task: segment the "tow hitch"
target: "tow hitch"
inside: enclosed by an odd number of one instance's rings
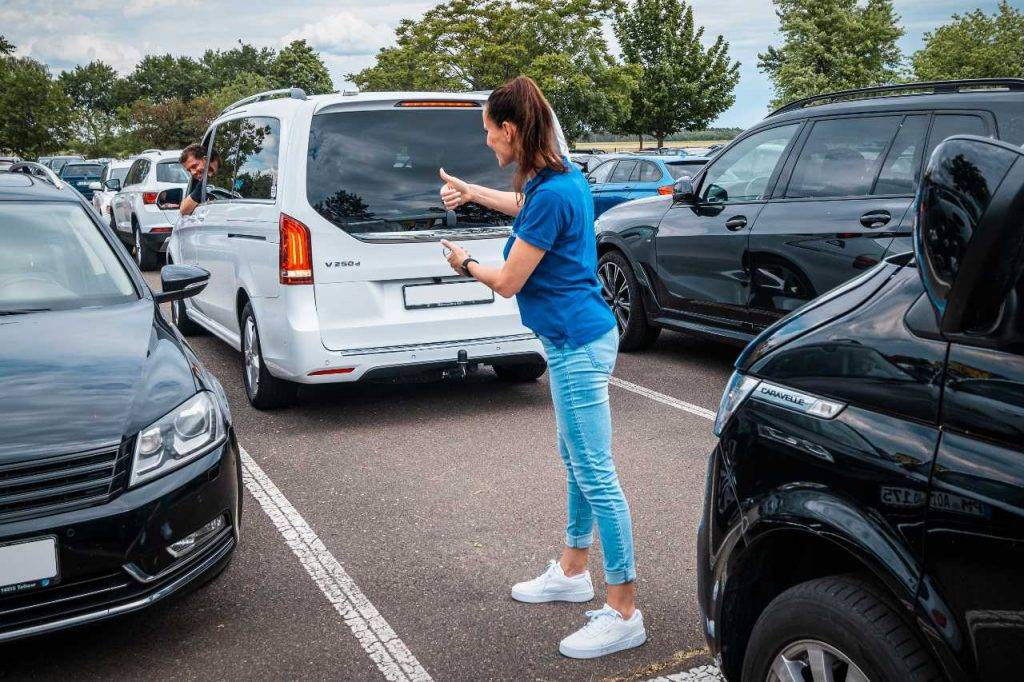
[[[478,369],[478,363],[468,363],[468,354],[466,350],[459,350],[457,356],[457,367],[443,370],[442,375],[445,379],[455,378],[460,379],[465,379],[468,374],[475,373]]]

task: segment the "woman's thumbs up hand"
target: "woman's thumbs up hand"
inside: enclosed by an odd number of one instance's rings
[[[464,181],[448,174],[442,167],[439,171],[440,178],[445,183],[440,190],[440,196],[446,210],[452,210],[468,202],[473,201],[471,186]]]

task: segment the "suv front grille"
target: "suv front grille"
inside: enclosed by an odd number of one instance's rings
[[[33,460],[0,464],[0,521],[37,517],[105,503],[123,489],[126,477],[126,467],[130,445],[126,443],[88,451]]]

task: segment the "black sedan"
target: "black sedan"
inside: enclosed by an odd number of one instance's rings
[[[188,266],[169,266],[163,271],[164,293],[153,294],[126,252],[79,195],[46,170],[22,166],[37,175],[0,171],[0,397],[0,623],[0,642],[94,621],[137,610],[216,575],[228,563],[237,542],[241,499],[239,454],[223,389],[159,312],[158,303],[194,294],[204,286],[209,273]]]

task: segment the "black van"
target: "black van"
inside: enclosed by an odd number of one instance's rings
[[[653,342],[662,327],[744,344],[776,320],[891,256],[909,249],[912,217],[909,211],[924,165],[939,142],[955,134],[972,134],[1024,145],[1024,79],[990,79],[904,84],[826,94],[791,103],[736,138],[690,180],[677,181],[674,195],[648,198],[619,205],[601,215],[596,226],[601,276],[606,299],[619,319],[621,351],[639,350]]]
[[[1019,680],[1024,673],[1024,175],[1024,149],[981,137],[955,136],[939,146],[930,160],[915,203],[914,252],[889,259],[766,330],[740,354],[714,424],[720,440],[709,462],[705,506],[698,537],[699,596],[709,646],[730,680],[833,680],[837,681]]]

